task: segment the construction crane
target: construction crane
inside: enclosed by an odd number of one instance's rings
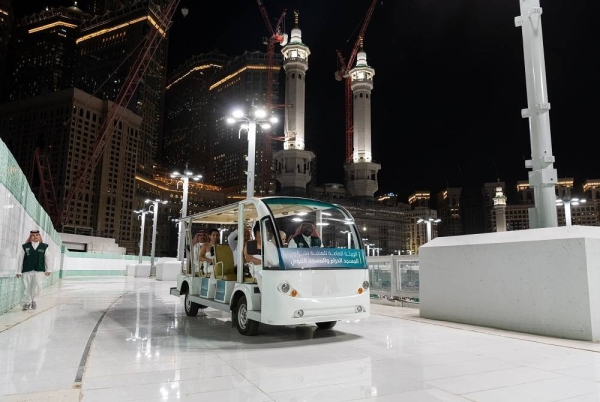
[[[282,24],[287,11],[284,9],[277,22],[275,29],[272,26],[265,7],[261,0],[257,0],[258,6],[266,26],[271,36],[267,40],[267,59],[266,94],[266,106],[270,109],[284,106],[282,105],[274,105],[272,101],[273,83],[274,52],[275,42],[284,45],[287,40],[287,36],[281,32],[283,32]]]
[[[355,61],[356,57],[361,41],[364,37],[368,25],[374,10],[377,0],[372,0],[372,1],[363,21],[360,31],[348,60],[345,59],[339,50],[337,50],[337,54],[339,61],[340,68],[335,73],[335,78],[339,81],[344,80],[345,88],[345,97],[344,101],[345,111],[346,151],[346,162],[352,162],[353,146],[353,106],[351,85],[351,81],[349,77],[349,72],[352,68]]]
[[[68,190],[63,203],[60,209],[58,226],[63,227],[68,221],[72,212],[71,208],[80,196],[82,191],[88,183],[98,164],[108,143],[111,141],[114,131],[127,107],[139,84],[143,79],[149,65],[172,23],[172,18],[180,0],[171,0],[164,8],[163,12],[157,12],[156,16],[158,20],[156,29],[150,29],[144,40],[143,46],[139,56],[134,62],[122,87],[98,132],[98,137],[93,147],[93,151],[76,173],[74,183]]]
[[[279,18],[275,27],[273,27],[265,7],[262,0],[257,0],[257,4],[270,35],[266,42],[267,46],[266,85],[266,107],[270,110],[279,108],[283,108],[284,105],[277,104],[273,104],[273,82],[274,60],[274,54],[275,44],[285,45],[287,41],[287,35],[283,33],[284,29],[282,26],[286,12],[285,8]],[[271,141],[284,137],[266,137],[264,143],[263,152],[262,183],[267,192],[269,187],[272,155],[271,148]]]

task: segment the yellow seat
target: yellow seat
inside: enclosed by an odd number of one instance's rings
[[[233,281],[237,280],[237,276],[234,272],[234,263],[233,254],[231,248],[227,245],[215,245],[215,253],[214,278],[229,281]]]

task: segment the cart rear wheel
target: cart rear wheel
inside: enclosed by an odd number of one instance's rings
[[[200,307],[200,305],[196,303],[191,301],[189,298],[189,294],[188,292],[185,296],[185,300],[184,307],[186,315],[189,316],[193,317],[197,315]]]

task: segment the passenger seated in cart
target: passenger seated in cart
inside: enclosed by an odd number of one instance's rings
[[[199,254],[199,262],[204,265],[201,269],[203,274],[212,274],[214,267],[213,268],[214,260],[214,246],[218,244],[219,236],[219,230],[215,228],[211,228],[208,235],[209,241],[204,243],[201,248]]]
[[[203,244],[208,241],[206,231],[200,230],[194,237],[192,242],[193,246],[193,275],[197,276],[200,271],[200,266],[201,266],[199,258],[199,253],[201,249]]]
[[[251,273],[256,280],[259,288],[261,288],[262,276],[262,271],[263,265],[270,266],[278,266],[279,262],[277,247],[270,241],[262,242],[260,222],[256,222],[253,228],[254,239],[247,242],[244,247],[244,257],[247,262],[252,265]],[[272,230],[266,226],[265,230],[266,240],[272,235]],[[265,264],[263,264],[263,255],[264,257]]]
[[[307,221],[303,221],[299,226],[296,231],[293,235],[288,244],[288,248],[299,248],[320,247],[322,246],[322,242],[314,224]]]
[[[234,273],[238,274],[237,273],[237,267],[240,265],[237,259],[238,257],[237,248],[240,243],[238,237],[238,230],[236,229],[231,232],[227,238],[228,245],[229,245],[232,251],[234,262]],[[250,240],[250,229],[246,226],[244,226],[244,238],[241,244],[243,245]],[[244,274],[246,277],[247,271],[247,267],[244,267]]]

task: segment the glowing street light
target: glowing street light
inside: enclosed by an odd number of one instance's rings
[[[189,181],[191,179],[195,181],[199,180],[204,176],[200,175],[195,175],[191,172],[186,169],[182,174],[176,171],[172,173],[170,177],[173,178],[182,179],[177,181],[177,188],[179,187],[179,183],[182,183],[183,187],[183,193],[181,215],[181,219],[187,216],[188,199]],[[177,257],[178,261],[183,261],[184,255],[184,236],[185,227],[183,222],[179,220],[178,225],[178,244]]]
[[[154,262],[155,258],[156,240],[157,227],[158,219],[158,204],[165,204],[169,201],[163,201],[158,199],[154,200],[147,199],[144,203],[153,203],[149,208],[153,208],[153,213],[154,217],[153,224],[152,240],[151,251],[151,262],[150,277],[155,276],[156,272],[156,267]]]
[[[565,199],[556,199],[556,206],[564,206],[565,216],[565,226],[571,226],[572,224],[571,205],[577,206],[581,203],[585,203],[587,199],[571,198]]]
[[[248,163],[247,176],[247,198],[254,197],[255,164],[256,150],[256,125],[260,124],[262,129],[268,129],[272,127],[270,126],[278,121],[275,116],[270,116],[266,109],[262,108],[255,108],[251,114],[244,113],[242,110],[234,110],[230,118],[229,116],[226,120],[228,124],[233,124],[237,122],[241,122],[240,131],[244,130],[248,130],[248,155],[247,159]]]

